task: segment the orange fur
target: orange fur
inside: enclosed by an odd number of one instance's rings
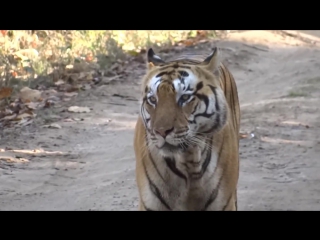
[[[139,192],[139,210],[237,210],[237,186],[239,174],[239,144],[240,110],[236,84],[232,75],[227,68],[217,60],[217,51],[212,57],[202,61],[184,58],[165,63],[151,61],[148,65],[148,71],[142,82],[143,98],[145,89],[152,77],[159,74],[165,66],[168,72],[172,71],[172,76],[169,74],[164,77],[158,88],[158,101],[156,106],[144,105],[150,114],[152,130],[157,129],[173,129],[177,132],[189,127],[185,117],[190,115],[200,100],[198,99],[182,107],[177,104],[175,100],[176,94],[172,87],[172,79],[176,79],[176,72],[188,68],[204,86],[198,93],[208,96],[212,91],[207,87],[208,83],[216,89],[219,101],[220,117],[215,130],[199,137],[203,137],[202,143],[191,144],[186,151],[170,153],[174,161],[164,157],[156,147],[148,145],[146,139],[147,133],[143,119],[139,116],[135,127],[134,146],[136,161],[136,179]],[[206,161],[201,151],[211,152],[209,164],[205,172],[201,172]],[[195,176],[192,171],[197,172]]]

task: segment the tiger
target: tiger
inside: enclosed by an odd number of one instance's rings
[[[147,64],[146,73],[142,79],[142,83],[139,115],[136,122],[134,133],[134,149],[136,161],[135,172],[139,198],[139,206],[137,210],[144,211],[238,211],[237,200],[237,189],[239,174],[239,144],[240,110],[237,87],[233,75],[219,59],[219,49],[215,46],[211,53],[204,56],[194,55],[178,56],[170,60],[165,61],[150,48],[146,54]]]

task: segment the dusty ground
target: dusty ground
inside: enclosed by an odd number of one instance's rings
[[[238,205],[240,210],[320,210],[320,178],[318,177],[320,168],[320,69],[320,31],[305,31],[305,35],[291,36],[278,31],[243,31],[230,33],[225,39],[199,45],[199,50],[208,50],[215,45],[221,48],[224,61],[233,72],[237,82],[242,112],[241,132],[253,133],[253,137],[241,139],[240,151],[241,157]],[[29,150],[30,152],[10,153],[30,160],[25,163],[14,163],[0,162],[0,210],[137,210],[137,192],[134,175],[135,163],[132,144],[134,124],[138,114],[139,78],[144,72],[145,64],[137,63],[132,68],[132,78],[124,82],[98,88],[89,92],[85,92],[67,105],[89,106],[93,111],[81,114],[60,112],[68,106],[38,113],[37,125],[9,132],[0,141],[0,148],[8,147],[12,149]],[[60,129],[50,129],[41,127],[48,122],[55,122],[63,127]],[[79,121],[67,122],[65,118],[83,118]],[[42,152],[31,152],[34,149],[42,149]],[[118,93],[122,96],[112,96]]]

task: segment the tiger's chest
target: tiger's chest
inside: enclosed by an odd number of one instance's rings
[[[164,195],[174,210],[200,210],[204,207],[214,188],[215,180],[215,176],[214,172],[216,167],[217,160],[217,156],[213,151],[202,153],[200,148],[198,150],[174,156],[176,170],[169,167],[166,170],[166,179],[167,183],[164,191]]]

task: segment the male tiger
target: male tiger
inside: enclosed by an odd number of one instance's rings
[[[135,127],[134,147],[136,159],[136,179],[139,192],[139,210],[156,211],[165,211],[169,210],[180,211],[232,210],[237,211],[237,187],[239,172],[239,140],[240,110],[237,89],[233,76],[225,66],[218,61],[218,49],[216,48],[209,56],[202,61],[193,56],[186,58],[179,58],[165,62],[150,49],[147,54],[148,62],[148,69],[142,83],[142,91],[143,95],[140,114]]]

